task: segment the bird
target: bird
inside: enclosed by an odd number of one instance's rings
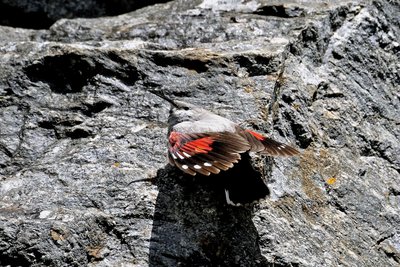
[[[283,156],[285,157],[298,155],[300,151],[292,146],[279,142],[265,135],[252,130],[243,128],[239,124],[196,105],[179,100],[173,100],[160,93],[156,94],[171,104],[168,120],[168,159],[170,164],[177,167],[186,174],[194,176],[198,174],[206,176],[217,175],[232,169],[243,158],[249,159],[248,152],[254,152],[270,156]],[[230,178],[235,184],[227,185],[227,187],[240,187],[242,179]],[[226,200],[228,204],[237,205],[229,199],[229,190],[225,189]],[[270,193],[265,185],[260,196]],[[253,184],[260,188],[259,180]],[[228,172],[231,177],[233,172]],[[245,172],[249,173],[249,169]]]

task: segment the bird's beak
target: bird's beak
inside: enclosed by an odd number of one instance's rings
[[[165,100],[171,104],[172,106],[177,107],[177,104],[171,99],[166,96],[165,95],[162,91],[151,91],[151,92],[164,100]]]

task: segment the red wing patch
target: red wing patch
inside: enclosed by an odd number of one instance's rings
[[[216,174],[220,172],[220,170],[226,170],[232,167],[240,158],[240,154],[250,149],[250,146],[245,138],[237,134],[225,132],[221,133],[191,134],[185,134],[174,131],[170,133],[169,140],[169,161],[175,165],[183,171],[194,176],[197,172],[205,175]]]
[[[244,130],[254,136],[257,140],[262,141],[266,138],[262,135],[256,132],[249,130]]]
[[[207,153],[212,150],[211,144],[212,145],[214,141],[211,137],[205,137],[192,141],[190,141],[183,145],[180,149],[192,155],[192,154],[203,153]]]

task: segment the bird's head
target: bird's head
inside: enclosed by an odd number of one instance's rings
[[[181,122],[187,121],[191,121],[191,122],[195,121],[200,120],[200,115],[207,111],[195,105],[183,101],[175,100],[174,100],[170,102],[171,104],[170,114],[169,119],[169,124],[174,125]]]

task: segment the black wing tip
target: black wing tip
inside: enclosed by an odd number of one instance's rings
[[[297,149],[287,145],[285,145],[285,148],[281,150],[283,151],[281,152],[285,153],[281,155],[284,156],[288,156],[288,157],[292,156],[296,156],[302,153]]]
[[[265,154],[273,156],[290,157],[298,155],[302,153],[297,149],[291,146],[281,143],[274,141],[276,142],[272,143],[265,144],[265,150],[260,152],[262,153],[260,154]]]

